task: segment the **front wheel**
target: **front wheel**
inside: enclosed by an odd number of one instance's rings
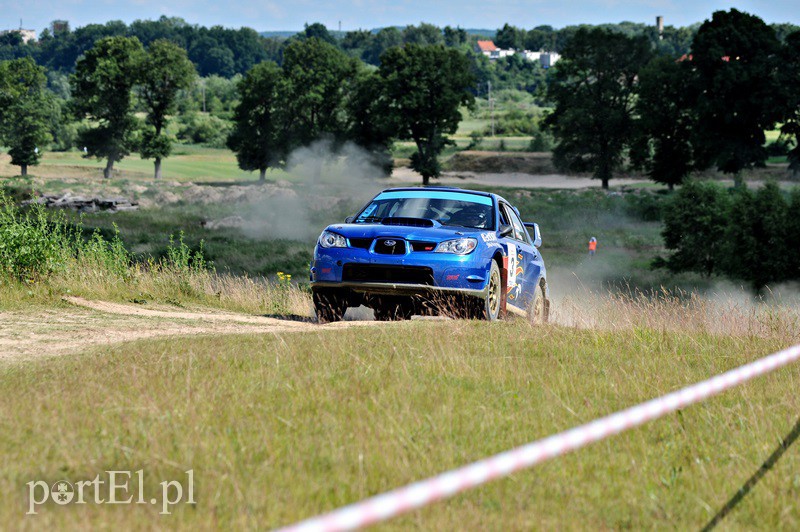
[[[494,259],[491,264],[487,293],[482,303],[478,307],[477,318],[489,321],[493,321],[497,320],[500,314],[500,309],[503,295],[500,270]]]

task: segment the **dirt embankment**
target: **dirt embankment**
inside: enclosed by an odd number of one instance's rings
[[[552,155],[547,153],[468,151],[461,151],[453,155],[446,164],[446,170],[454,172],[492,173],[524,173],[536,175],[545,174],[553,174],[558,173],[552,161]]]

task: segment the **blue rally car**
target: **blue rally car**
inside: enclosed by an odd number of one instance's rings
[[[341,320],[347,308],[363,305],[373,308],[377,320],[407,319],[416,314],[436,314],[444,312],[463,317],[495,320],[509,312],[526,316],[534,323],[547,321],[549,305],[545,265],[537,248],[542,244],[537,223],[522,223],[518,209],[496,194],[453,188],[389,188],[376,196],[355,216],[347,218],[343,224],[330,225],[321,234],[316,245],[310,275],[314,306],[320,323]]]

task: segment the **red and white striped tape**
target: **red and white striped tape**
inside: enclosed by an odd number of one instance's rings
[[[640,425],[702,400],[800,359],[800,344],[768,356],[707,380],[563,432],[490,457],[428,479],[408,485],[282,529],[294,532],[312,532],[350,530],[376,523],[454,495],[497,478],[502,477]]]

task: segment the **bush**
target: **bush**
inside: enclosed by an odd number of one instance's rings
[[[792,143],[790,139],[780,139],[779,139],[767,144],[765,148],[768,156],[771,157],[778,157],[787,156],[792,147]]]
[[[107,239],[97,229],[85,240],[82,225],[70,225],[60,211],[50,214],[43,205],[34,204],[23,210],[16,206],[7,195],[0,191],[0,276],[29,282],[45,280],[55,273],[74,274],[80,276],[82,272],[91,271],[93,275],[125,281],[136,275],[138,268],[120,238],[115,224],[113,236]],[[150,259],[147,264],[149,271],[166,273],[170,276],[186,277],[210,270],[204,256],[203,241],[194,252],[184,242],[184,236],[182,231],[177,241],[170,236],[166,256],[158,260]]]
[[[178,130],[176,135],[179,140],[189,143],[200,144],[215,148],[226,148],[227,139],[232,127],[231,123],[215,116],[198,113],[189,113],[180,117],[177,121]]]
[[[43,206],[35,205],[25,212],[21,212],[5,194],[0,192],[0,272],[5,276],[27,281],[31,281],[45,277],[63,267],[69,252],[72,237],[61,216],[51,223]]]
[[[551,152],[554,145],[553,137],[549,133],[538,131],[533,135],[528,148],[530,152]]]
[[[495,135],[522,136],[533,135],[539,131],[538,124],[539,118],[537,114],[524,112],[520,110],[513,109],[498,117],[495,124]],[[491,125],[484,129],[484,134],[491,133]]]
[[[800,254],[794,241],[797,223],[793,210],[800,206],[800,192],[794,191],[790,202],[774,182],[770,182],[754,193],[747,189],[728,191],[712,183],[687,182],[664,209],[664,239],[667,248],[673,251],[669,258],[659,263],[674,271],[694,271],[708,275],[722,275],[750,283],[757,291],[771,284],[800,279]]]
[[[470,142],[465,149],[470,150],[477,149],[483,141],[483,134],[478,131],[472,131],[470,134]]]

